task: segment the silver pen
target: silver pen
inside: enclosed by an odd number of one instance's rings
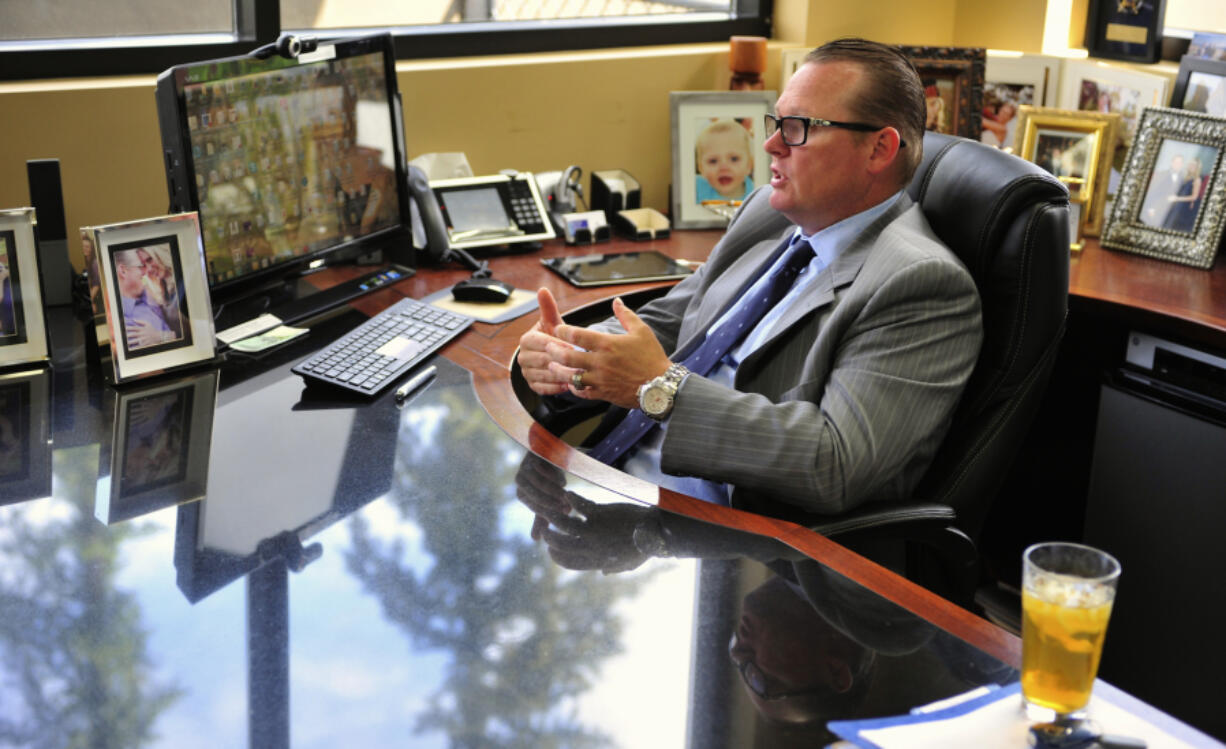
[[[412,377],[403,385],[395,391],[395,401],[399,403],[406,399],[411,393],[435,376],[437,370],[437,366],[431,365]]]

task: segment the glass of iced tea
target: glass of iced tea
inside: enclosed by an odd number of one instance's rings
[[[1031,545],[1023,554],[1023,656],[1021,687],[1030,716],[1037,720],[1082,716],[1089,701],[1101,658],[1103,643],[1121,569],[1117,560],[1107,553],[1084,545],[1059,542],[1048,542]]]

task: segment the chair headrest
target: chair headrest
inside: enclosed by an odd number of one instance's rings
[[[1068,199],[1068,191],[1058,180],[1037,165],[990,146],[958,137],[929,132],[924,135],[924,158],[908,189],[910,195],[920,206],[934,231],[964,262],[981,288],[986,273],[1001,245],[1003,235],[1020,215],[1029,211],[1035,203],[1065,204]]]

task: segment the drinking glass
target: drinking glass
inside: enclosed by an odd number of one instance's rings
[[[1121,570],[1119,562],[1109,554],[1085,545],[1060,542],[1046,542],[1030,546],[1023,554],[1023,656],[1021,686],[1028,713],[1033,720],[1051,720],[1053,711],[1057,719],[1083,717],[1098,669],[1106,630]]]

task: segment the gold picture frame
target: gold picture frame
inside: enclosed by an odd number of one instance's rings
[[[1019,122],[1017,127],[1018,155],[1045,168],[1069,188],[1071,199],[1082,203],[1085,236],[1097,236],[1101,234],[1111,168],[1120,122],[1120,114],[1038,107],[1022,106],[1019,110]]]

